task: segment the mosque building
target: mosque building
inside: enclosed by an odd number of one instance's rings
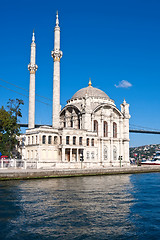
[[[121,111],[117,108],[114,102],[106,93],[99,89],[92,86],[91,80],[89,80],[88,86],[77,91],[67,102],[66,106],[61,111],[60,102],[60,61],[63,55],[60,49],[60,31],[58,13],[57,11],[56,20],[56,25],[54,29],[54,49],[51,53],[54,61],[53,86],[53,101],[52,126],[41,126],[35,129],[35,74],[38,68],[35,60],[36,52],[36,48],[34,32],[32,38],[30,63],[28,67],[30,74],[29,101],[29,119],[28,128],[25,134],[21,136],[20,152],[28,167],[36,162],[39,168],[80,168],[83,160],[83,168],[117,167],[130,165],[129,158],[129,121],[130,117],[129,112],[129,104],[124,100],[121,106]]]

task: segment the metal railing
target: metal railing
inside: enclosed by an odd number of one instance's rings
[[[7,168],[25,168],[25,161],[21,159],[0,159],[0,169]]]
[[[28,161],[20,159],[0,159],[0,169],[28,169],[26,168],[30,169],[28,168],[33,169],[37,169],[38,167],[38,161]]]

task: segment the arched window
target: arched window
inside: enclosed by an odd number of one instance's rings
[[[108,124],[105,120],[104,123],[104,137],[108,137]]]
[[[46,142],[46,136],[44,134],[42,137],[42,144],[45,144]]]
[[[56,136],[54,136],[54,144],[55,146],[58,142],[58,137]]]
[[[92,137],[91,142],[91,146],[94,146],[94,139]]]
[[[89,146],[89,138],[87,138],[86,141],[86,145]]]
[[[52,142],[52,136],[48,136],[48,144],[51,144]]]
[[[96,120],[94,120],[94,131],[97,132],[98,135],[98,121]]]
[[[66,116],[65,115],[66,111],[64,111],[64,115],[63,124],[64,129],[66,126]]]
[[[76,145],[76,138],[77,137],[73,136],[73,145]]]
[[[79,137],[79,145],[82,145],[82,137]]]
[[[66,144],[69,144],[69,136],[66,136]]]
[[[113,124],[113,138],[117,138],[117,125],[114,121]]]
[[[78,129],[80,129],[80,116],[78,119]]]
[[[70,124],[71,127],[73,127],[73,117],[71,117]]]

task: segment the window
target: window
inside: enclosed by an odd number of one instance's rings
[[[89,146],[89,138],[87,138],[86,141],[86,145]]]
[[[66,144],[69,144],[69,136],[66,136]]]
[[[73,145],[76,145],[76,137],[74,135],[73,140]]]
[[[56,136],[54,136],[54,144],[56,145],[58,142],[58,137]]]
[[[73,126],[73,117],[71,117],[71,119],[70,124],[72,128]]]
[[[63,123],[64,125],[64,129],[66,126],[66,121],[64,121]]]
[[[48,144],[51,144],[52,142],[52,136],[48,136]]]
[[[113,146],[113,159],[116,160],[117,160],[117,150],[116,146]]]
[[[94,139],[92,138],[91,142],[91,146],[94,146]]]
[[[33,159],[33,150],[31,150],[31,159]]]
[[[36,145],[38,142],[38,136],[36,134]]]
[[[87,151],[87,159],[91,158],[90,157],[89,151]]]
[[[62,144],[62,136],[60,136],[60,144]]]
[[[97,132],[98,135],[98,121],[96,120],[94,120],[94,131]]]
[[[94,159],[94,152],[91,152],[91,158]]]
[[[104,146],[104,160],[107,160],[108,158],[108,150],[107,146]]]
[[[27,154],[27,158],[30,159],[30,151],[28,149]]]
[[[46,136],[44,134],[42,137],[42,144],[45,144],[46,142]]]
[[[117,125],[114,121],[113,124],[113,138],[117,138]]]
[[[82,137],[79,137],[79,145],[82,145]]]
[[[34,137],[32,135],[32,144],[34,144]]]
[[[35,159],[38,159],[38,153],[36,149],[35,152]]]
[[[30,137],[28,137],[28,144],[30,144]]]
[[[108,137],[108,124],[105,120],[104,123],[104,137]]]
[[[78,129],[80,129],[80,118],[78,118]]]

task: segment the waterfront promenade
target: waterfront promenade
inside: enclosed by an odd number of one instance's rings
[[[126,174],[145,173],[156,172],[160,172],[160,166],[132,166],[130,167],[113,167],[100,169],[11,169],[13,168],[5,169],[0,169],[0,180],[27,179],[52,178],[61,177],[70,177],[87,176],[108,175]]]

